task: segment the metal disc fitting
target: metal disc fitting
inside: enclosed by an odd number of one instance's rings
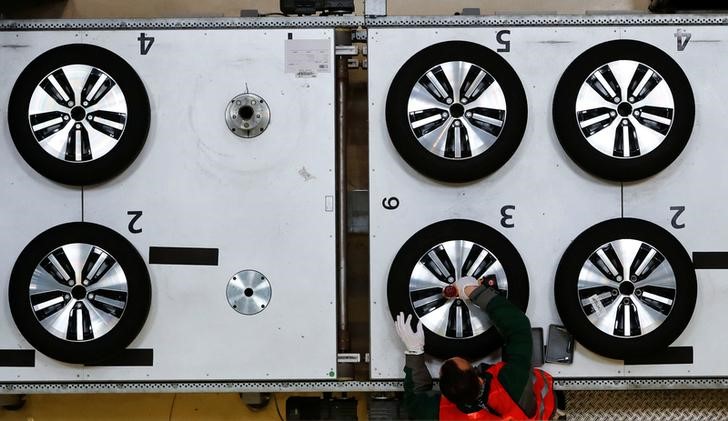
[[[258,136],[266,130],[270,122],[271,113],[267,103],[262,97],[249,93],[238,95],[228,102],[225,114],[226,124],[233,134],[243,138],[252,138]]]
[[[237,312],[246,315],[254,315],[264,310],[268,305],[271,299],[272,291],[270,283],[264,275],[257,271],[253,270],[244,270],[237,273],[229,280],[226,290],[226,294],[229,305]]]

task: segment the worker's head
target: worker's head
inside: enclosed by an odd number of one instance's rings
[[[465,405],[475,403],[482,393],[483,382],[475,370],[466,359],[455,357],[445,361],[441,367],[439,384],[441,393],[450,401],[458,405]]]

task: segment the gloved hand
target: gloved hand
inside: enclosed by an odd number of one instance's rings
[[[466,287],[471,286],[475,288],[479,287],[481,284],[474,277],[470,276],[466,276],[457,280],[454,284],[457,287],[459,295],[462,300],[470,300],[470,298],[466,292]]]
[[[424,336],[424,331],[422,327],[422,323],[420,320],[417,326],[417,331],[413,331],[411,324],[412,315],[410,313],[405,320],[405,313],[401,312],[396,316],[395,327],[397,333],[404,344],[406,349],[405,354],[412,355],[419,355],[424,353],[424,345],[425,341]]]

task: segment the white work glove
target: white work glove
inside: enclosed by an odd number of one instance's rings
[[[425,342],[424,335],[424,331],[422,327],[422,323],[420,320],[417,326],[417,331],[413,331],[411,324],[412,315],[410,313],[405,320],[404,312],[399,312],[395,321],[395,329],[398,335],[404,344],[406,349],[405,354],[412,355],[419,355],[424,353],[424,346]]]
[[[466,276],[457,280],[454,284],[458,290],[459,295],[462,300],[469,301],[470,297],[466,294],[465,290],[467,286],[479,287],[481,284],[474,277],[470,276]]]

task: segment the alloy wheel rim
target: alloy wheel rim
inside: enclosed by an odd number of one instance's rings
[[[643,241],[632,239],[618,239],[602,245],[591,254],[580,270],[577,286],[581,309],[590,322],[601,331],[611,336],[627,338],[639,337],[653,331],[663,324],[674,307],[677,289],[675,274],[672,267],[663,254],[653,246]]]
[[[506,101],[504,93],[500,85],[491,74],[478,65],[464,61],[451,61],[436,65],[420,76],[410,92],[407,105],[408,119],[411,131],[421,145],[431,153],[441,158],[453,160],[460,160],[472,158],[484,153],[497,141],[506,122]]]
[[[40,147],[50,156],[63,161],[73,163],[89,162],[103,157],[114,148],[125,131],[128,111],[126,99],[121,89],[114,79],[104,71],[92,66],[80,64],[71,64],[59,68],[46,75],[36,87],[31,96],[28,112],[28,119],[31,130]]]
[[[508,281],[502,264],[488,249],[474,242],[463,240],[451,240],[435,245],[419,258],[412,271],[409,283],[409,291],[410,303],[424,326],[437,335],[452,339],[466,339],[482,334],[493,326],[485,312],[469,300],[460,299],[453,284],[462,277],[471,276],[477,279],[483,279],[484,283],[494,288],[505,297],[508,292]]]
[[[657,71],[643,63],[631,60],[616,60],[603,65],[590,74],[582,84],[576,98],[576,118],[582,134],[588,143],[602,154],[619,159],[633,159],[651,153],[660,146],[668,135],[675,120],[675,103],[671,88]]]
[[[74,342],[85,342],[102,337],[114,328],[119,322],[127,306],[128,292],[128,283],[125,273],[114,257],[100,247],[84,243],[70,243],[57,248],[45,256],[36,267],[32,276],[29,287],[30,305],[37,320],[46,331],[58,338]]]

